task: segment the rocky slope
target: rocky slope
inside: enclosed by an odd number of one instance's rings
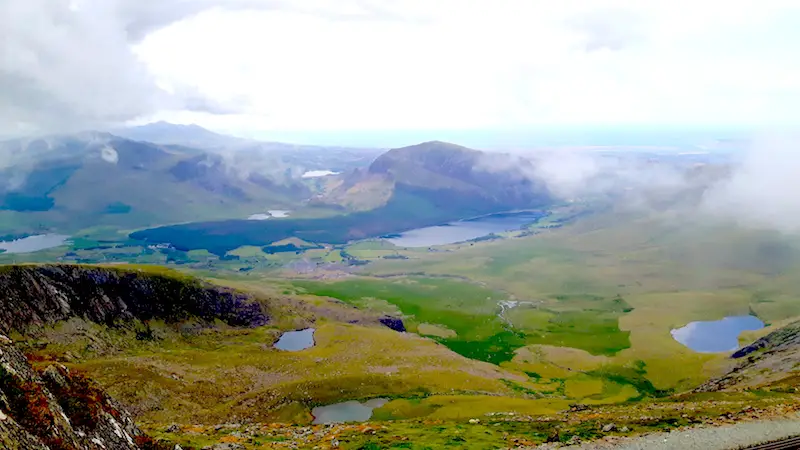
[[[26,358],[6,336],[0,336],[0,448],[12,450],[86,450],[116,449],[123,450],[171,448],[154,442],[137,428],[130,415],[90,380],[59,365],[52,365],[41,371],[34,370]]]
[[[740,349],[730,357],[735,361],[733,368],[726,374],[721,377],[711,380],[697,389],[700,392],[705,392],[725,390],[742,390],[756,388],[773,388],[794,389],[800,382],[800,322],[796,322],[777,330]]]
[[[160,446],[147,437],[134,425],[131,415],[88,378],[61,365],[33,365],[7,335],[35,335],[51,326],[71,318],[114,327],[122,327],[155,319],[169,323],[189,320],[210,323],[218,319],[232,326],[251,327],[267,323],[268,315],[264,305],[251,296],[228,289],[213,286],[191,278],[132,270],[82,266],[48,265],[44,266],[12,266],[0,268],[0,396],[0,448],[69,450],[88,449],[156,449]]]
[[[159,274],[99,267],[62,265],[12,266],[0,268],[0,331],[7,334],[13,332],[24,333],[35,332],[36,328],[75,317],[105,325],[117,325],[136,320],[144,321],[158,319],[172,322],[193,317],[208,321],[219,319],[232,326],[259,326],[265,324],[268,318],[265,307],[249,295],[211,285],[188,277],[182,278]]]

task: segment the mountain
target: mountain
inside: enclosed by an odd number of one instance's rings
[[[206,149],[232,147],[247,144],[252,142],[246,139],[220,134],[194,124],[184,125],[171,123],[163,121],[138,126],[121,128],[110,130],[113,134],[133,140],[150,142],[165,145],[180,145]]]
[[[191,147],[159,144],[132,140],[105,133],[81,133],[83,134],[4,142],[0,147],[8,157],[0,171],[0,220],[6,233],[29,232],[33,229],[52,229],[63,232],[73,232],[82,228],[104,225],[133,228],[164,223],[241,217],[271,209],[290,209],[311,195],[309,189],[300,179],[282,171],[261,170],[258,165]]]
[[[531,163],[518,161],[507,155],[486,153],[443,142],[427,142],[419,145],[392,150],[378,157],[366,170],[358,169],[341,178],[328,192],[313,199],[311,205],[337,206],[342,209],[342,215],[320,219],[287,219],[275,221],[251,221],[233,220],[189,223],[138,231],[129,235],[133,239],[159,243],[167,242],[182,250],[205,249],[220,255],[244,245],[266,245],[291,237],[296,237],[310,242],[336,244],[414,229],[482,215],[512,210],[537,208],[549,205],[553,200],[546,188],[532,176],[535,171]]]
[[[235,159],[257,165],[260,169],[271,168],[275,172],[281,170],[296,178],[308,171],[325,170],[336,172],[348,171],[354,168],[366,166],[383,151],[378,149],[307,145],[246,139],[214,132],[194,124],[188,125],[174,124],[162,121],[134,127],[130,127],[113,130],[113,134],[134,140],[143,141],[164,145],[175,145],[196,148],[224,155],[228,159]]]
[[[428,198],[440,198],[450,205],[454,202],[469,206],[477,213],[530,207],[540,205],[549,195],[543,183],[538,182],[534,175],[535,169],[530,161],[504,154],[483,152],[445,142],[433,141],[411,146],[390,150],[377,158],[365,171],[357,171],[342,179],[338,185],[333,186],[327,196],[317,199],[322,203],[332,203],[362,209],[386,203],[397,190],[413,191]]]

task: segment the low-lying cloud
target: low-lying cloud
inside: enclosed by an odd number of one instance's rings
[[[594,200],[607,201],[617,207],[673,217],[669,214],[678,211],[690,215],[697,220],[733,222],[742,226],[786,232],[800,232],[800,198],[795,189],[800,168],[800,137],[783,135],[755,139],[743,149],[728,153],[726,157],[704,162],[696,155],[652,154],[623,151],[601,153],[584,150],[555,149],[505,157],[487,156],[481,164],[485,170],[498,171],[522,168],[527,176],[542,182],[555,196],[564,200]]]
[[[790,232],[800,232],[800,196],[796,191],[800,169],[800,137],[784,135],[758,138],[753,142],[751,147],[733,167],[731,175],[712,186],[704,195],[702,206],[703,212],[733,220],[744,225]]]

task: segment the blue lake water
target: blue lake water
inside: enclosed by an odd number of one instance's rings
[[[363,403],[356,401],[351,401],[325,406],[317,407],[312,410],[312,414],[314,418],[313,424],[341,423],[352,422],[362,422],[370,419],[375,408],[379,408],[386,404],[389,400],[380,398],[378,399],[373,399]]]
[[[275,348],[287,351],[300,351],[314,346],[314,335],[315,329],[310,328],[302,330],[286,332],[282,334],[278,341],[274,345]]]
[[[728,317],[717,321],[704,321],[692,322],[681,328],[672,330],[672,335],[675,340],[697,352],[706,353],[711,353],[735,351],[739,348],[738,337],[744,331],[758,330],[764,328],[764,323],[754,315]]]
[[[10,241],[0,241],[0,250],[5,250],[5,253],[14,254],[30,253],[50,248],[61,246],[66,244],[70,236],[55,234],[46,234],[42,235],[36,235]]]
[[[536,222],[547,214],[543,212],[523,212],[519,213],[496,214],[472,219],[453,222],[443,225],[420,228],[407,231],[387,239],[390,242],[399,247],[425,247],[463,242],[489,235],[489,234],[517,230],[525,226]]]

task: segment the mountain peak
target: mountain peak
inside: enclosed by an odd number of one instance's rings
[[[433,140],[410,146],[390,150],[390,152],[404,152],[413,151],[417,152],[436,151],[459,151],[478,152],[478,151],[456,144],[437,140]]]
[[[159,121],[142,125],[115,130],[114,134],[134,140],[151,142],[164,145],[182,145],[208,149],[209,148],[224,148],[242,144],[247,140],[214,132],[196,124],[176,124],[164,121]]]

